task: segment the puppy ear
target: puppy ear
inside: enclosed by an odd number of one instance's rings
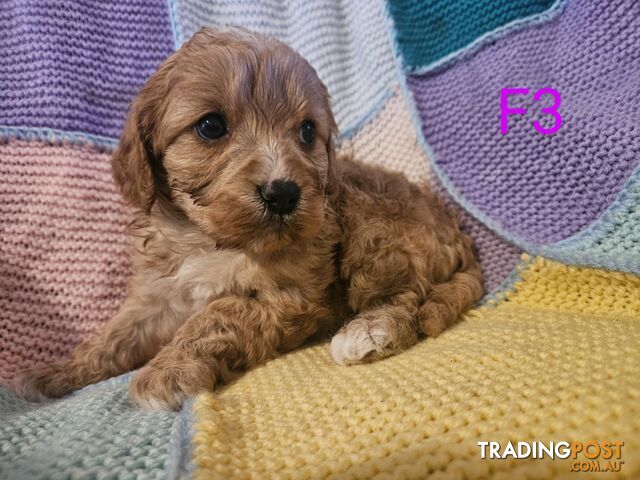
[[[148,213],[151,209],[157,194],[156,175],[162,168],[160,158],[162,146],[158,144],[162,138],[160,121],[167,108],[167,101],[178,56],[177,51],[167,59],[149,79],[131,105],[119,144],[112,158],[112,169],[114,179],[124,197],[132,206]]]
[[[155,185],[152,165],[155,161],[148,133],[150,129],[149,120],[150,108],[145,106],[144,91],[132,104],[121,137],[120,142],[112,158],[112,169],[114,179],[126,201],[134,207],[148,213],[152,207],[155,197]]]

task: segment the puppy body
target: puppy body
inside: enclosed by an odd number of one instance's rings
[[[26,372],[17,379],[17,390],[27,397],[60,396],[81,387],[142,366],[131,383],[131,394],[139,404],[154,408],[177,408],[185,398],[229,380],[239,372],[296,347],[315,334],[338,331],[331,342],[331,356],[344,365],[381,358],[412,345],[422,336],[436,336],[482,295],[481,276],[470,239],[460,232],[457,223],[430,192],[408,182],[404,176],[361,164],[335,154],[332,138],[336,130],[326,91],[310,66],[298,55],[279,42],[241,30],[215,31],[204,29],[160,68],[133,104],[118,151],[114,155],[114,176],[126,199],[139,210],[131,232],[136,240],[135,271],[127,298],[117,316],[75,350],[71,359]],[[221,123],[214,139],[202,135],[203,119]],[[289,204],[269,193],[279,185]]]

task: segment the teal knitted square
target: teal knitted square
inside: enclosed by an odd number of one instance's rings
[[[412,70],[429,65],[471,44],[481,36],[515,20],[522,19],[546,11],[554,4],[554,0],[389,0],[389,9],[395,23],[398,44],[406,67]]]

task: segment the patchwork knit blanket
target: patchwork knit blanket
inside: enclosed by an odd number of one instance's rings
[[[0,384],[0,467],[0,478],[297,478],[585,478],[640,478],[640,11],[636,0],[293,0],[256,2],[223,0],[6,0],[0,3]],[[112,316],[122,301],[130,267],[125,226],[131,216],[112,183],[109,157],[118,141],[129,102],[159,64],[203,25],[217,26],[240,25],[281,38],[307,57],[329,88],[342,137],[340,145],[361,160],[404,172],[411,180],[427,182],[461,213],[463,226],[475,239],[485,276],[486,298],[456,327],[401,354],[374,364],[346,368],[332,364],[326,344],[305,348],[264,365],[219,391],[199,396],[179,413],[140,411],[127,397],[128,375],[86,388],[60,400],[32,404],[18,399],[7,386],[18,370],[68,356],[75,345]],[[478,442],[499,442],[503,447],[509,442],[624,442],[619,457],[532,458],[482,458]]]

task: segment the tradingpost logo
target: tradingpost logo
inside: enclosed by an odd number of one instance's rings
[[[523,442],[519,441],[514,443],[510,441],[505,444],[493,441],[479,441],[480,454],[482,459],[542,459],[546,458],[555,459],[571,459],[570,472],[620,472],[623,464],[622,453],[624,442],[618,441],[603,441],[571,442],[563,441],[546,443],[541,441]]]

